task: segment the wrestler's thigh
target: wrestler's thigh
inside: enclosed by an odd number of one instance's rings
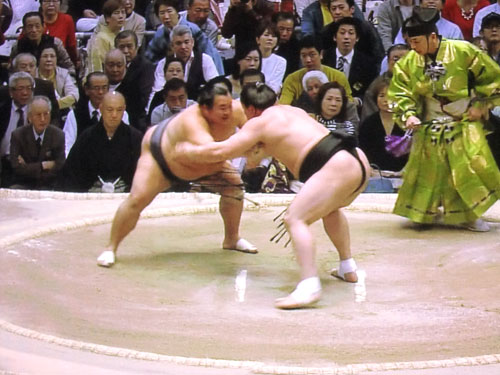
[[[143,201],[147,204],[153,200],[155,196],[169,188],[171,184],[164,176],[160,168],[150,152],[148,144],[143,144],[140,157],[138,161],[131,188],[130,195],[133,198]]]
[[[310,177],[292,202],[287,211],[287,217],[304,221],[309,225],[348,204],[359,194],[354,192],[361,182],[362,174],[361,168],[359,162],[346,151],[340,151],[329,160],[320,170]]]

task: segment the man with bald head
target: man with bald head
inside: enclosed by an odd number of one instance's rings
[[[142,82],[140,79],[126,79],[128,70],[127,65],[127,59],[124,53],[120,49],[116,48],[107,53],[104,64],[104,71],[109,80],[110,91],[115,91],[119,92],[124,96],[131,125],[143,133],[145,132],[148,125],[146,119],[146,113],[145,109],[149,95],[149,90],[141,88]]]
[[[129,191],[140,153],[142,134],[137,130],[122,121],[126,106],[123,94],[111,90],[104,97],[99,107],[101,118],[98,123],[85,130],[77,139],[70,151],[64,169],[64,190],[69,191],[84,192],[88,191],[95,192],[109,192],[114,191],[118,192]]]

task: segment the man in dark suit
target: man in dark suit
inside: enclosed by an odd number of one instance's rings
[[[101,117],[99,108],[104,96],[109,90],[109,81],[106,75],[102,72],[95,71],[87,75],[83,85],[83,93],[73,109],[69,112],[65,122],[63,130],[65,134],[65,144],[66,156],[68,156],[70,150],[76,140],[82,133],[86,129],[98,123]]]
[[[50,124],[50,102],[48,98],[43,96],[35,96],[32,101],[28,104],[28,118],[30,125],[26,125],[13,130],[10,147],[10,159],[13,170],[13,184],[11,188],[19,189],[42,190],[53,190],[59,173],[62,169],[65,160],[64,147],[64,134],[62,130]]]
[[[28,73],[22,72],[12,73],[9,79],[9,86],[4,91],[4,95],[0,95],[0,146],[1,168],[1,187],[9,187],[12,183],[12,169],[9,156],[10,152],[10,142],[12,132],[17,128],[27,124],[27,105],[33,95],[34,80]]]
[[[357,44],[357,48],[364,53],[371,56],[380,64],[385,56],[385,51],[383,47],[382,41],[377,31],[372,23],[356,16],[355,8],[356,4],[354,0],[329,0],[329,10],[333,20],[333,22],[326,26],[322,31],[323,44],[325,49],[335,45],[334,36],[336,28],[336,23],[345,17],[353,17],[358,20],[359,30],[358,35],[359,41]]]
[[[52,109],[51,114],[52,124],[60,127],[61,125],[60,115],[58,102],[55,95],[55,89],[53,83],[36,77],[36,71],[37,61],[34,55],[27,53],[19,53],[12,61],[12,68],[13,72],[20,72],[20,71],[28,73],[33,77],[35,84],[33,95],[36,96],[46,96],[50,100]],[[2,88],[0,88],[0,97],[2,97]]]
[[[377,64],[374,58],[362,52],[355,47],[359,39],[359,20],[349,17],[345,17],[335,23],[334,34],[334,38],[336,42],[336,47],[331,47],[325,51],[323,61],[326,64],[344,73],[347,77],[352,90],[352,95],[360,111],[363,100],[364,93],[372,81],[377,77],[379,73]]]
[[[138,39],[134,31],[128,30],[123,30],[115,38],[115,46],[126,56],[127,68],[124,78],[116,90],[124,95],[126,102],[127,110],[130,116],[131,124],[144,133],[149,125],[146,119],[147,117],[145,109],[151,92],[154,81],[154,65],[138,53]]]
[[[88,191],[95,192],[123,192],[129,190],[132,182],[141,148],[142,135],[139,131],[123,122],[123,115],[125,111],[125,101],[121,93],[114,91],[105,94],[100,106],[101,120],[96,124],[87,129],[78,137],[69,154],[63,170],[64,183],[62,188],[66,191],[84,192]]]

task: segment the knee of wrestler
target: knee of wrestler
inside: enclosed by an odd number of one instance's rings
[[[240,186],[229,187],[222,189],[222,195],[228,197],[233,198],[240,201],[243,200],[244,196],[244,188],[242,185]]]
[[[298,218],[297,215],[295,215],[293,211],[291,211],[287,210],[284,216],[283,220],[285,225],[287,229],[288,230],[298,224],[302,222],[304,222]]]
[[[143,196],[135,193],[130,193],[126,201],[125,201],[129,209],[140,212],[148,205],[149,201]]]

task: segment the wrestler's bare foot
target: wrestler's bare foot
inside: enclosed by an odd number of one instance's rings
[[[299,300],[295,298],[292,293],[286,297],[276,299],[275,303],[275,307],[279,309],[289,310],[293,309],[297,309],[310,307],[320,300],[321,295],[321,291],[312,293],[307,297]]]
[[[111,250],[106,250],[101,253],[101,254],[97,259],[97,264],[100,266],[109,268],[110,267],[115,264],[115,253]]]
[[[241,238],[236,241],[236,243],[230,243],[225,241],[223,244],[223,249],[227,250],[231,250],[252,254],[257,254],[258,252],[257,247],[248,241],[242,238]]]
[[[340,276],[337,269],[333,269],[331,272],[331,275],[344,281],[353,283],[357,283],[358,279],[357,273],[355,272],[351,272],[345,273],[343,277]]]
[[[281,309],[297,309],[309,307],[318,302],[321,296],[321,285],[318,277],[311,277],[301,281],[296,288],[291,294],[286,297],[276,299],[275,303],[275,307]]]
[[[332,269],[330,274],[335,277],[347,282],[355,283],[359,280],[356,271],[357,267],[355,262],[353,258],[350,258],[345,260],[340,261],[339,268],[337,269]]]

